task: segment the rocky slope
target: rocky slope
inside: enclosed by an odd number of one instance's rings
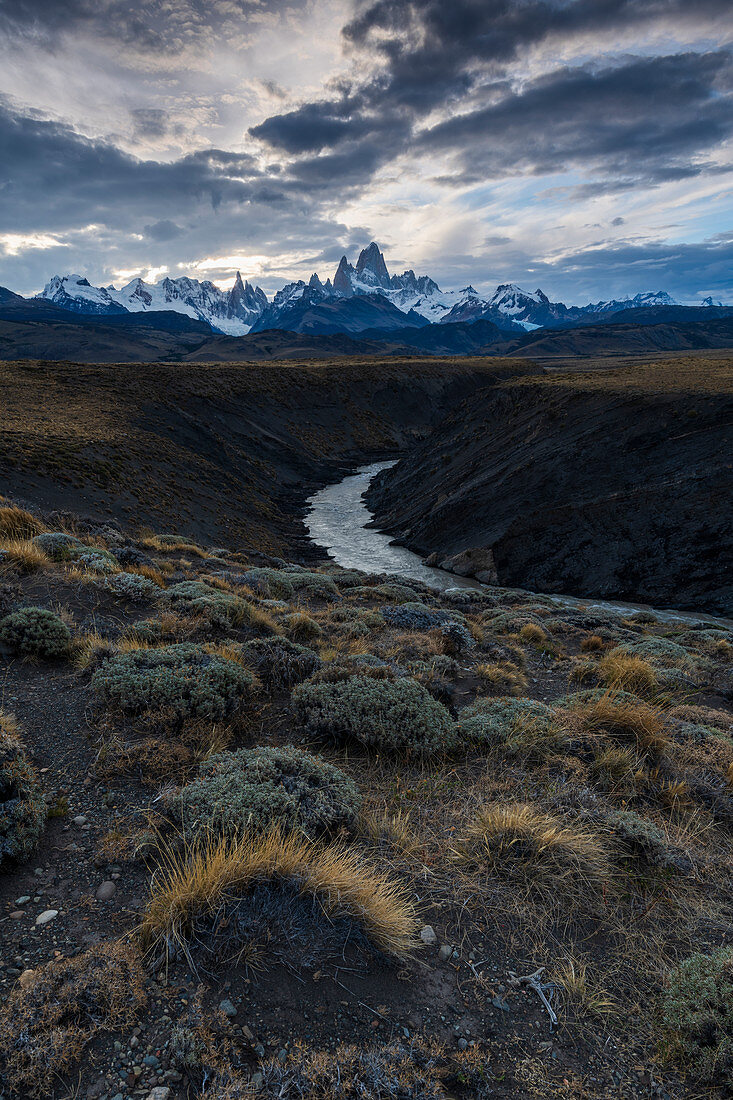
[[[379,476],[367,498],[378,525],[418,551],[446,556],[475,546],[492,550],[500,583],[541,591],[610,598],[630,598],[668,606],[702,608],[733,615],[733,594],[729,566],[733,550],[733,481],[730,457],[733,452],[733,374],[730,361],[690,360],[667,361],[618,371],[511,381],[455,407],[436,431],[395,467]]]

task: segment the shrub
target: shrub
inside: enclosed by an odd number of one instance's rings
[[[113,551],[114,556],[118,562],[122,567],[148,565],[152,565],[152,559],[146,554],[138,548],[132,545],[124,545]]]
[[[97,945],[77,957],[54,960],[37,970],[29,988],[15,988],[0,1011],[0,1062],[6,1082],[15,1090],[25,1090],[33,1096],[51,1096],[59,1074],[67,1072],[78,1063],[87,1044],[100,1032],[115,1031],[132,1026],[138,1012],[145,1004],[144,973],[132,949],[119,943]]]
[[[404,889],[390,875],[365,862],[361,856],[337,843],[321,846],[295,834],[285,835],[277,831],[247,836],[235,841],[225,838],[185,852],[173,850],[163,860],[162,869],[153,882],[141,929],[142,944],[164,943],[185,945],[198,920],[216,914],[224,901],[243,900],[260,886],[286,887],[317,906],[311,913],[329,923],[344,917],[357,923],[371,943],[384,952],[404,958],[416,944],[417,921],[414,908]]]
[[[0,865],[7,859],[22,861],[28,858],[37,847],[45,825],[46,815],[46,805],[43,791],[37,772],[28,760],[18,739],[14,720],[0,712]]]
[[[302,570],[294,572],[288,571],[286,575],[287,580],[295,592],[303,592],[310,597],[330,600],[340,598],[340,593],[333,579],[323,574]]]
[[[688,870],[690,866],[689,860],[671,846],[662,830],[652,821],[632,811],[622,810],[609,815],[608,823],[628,854],[653,866],[665,869]]]
[[[341,770],[315,755],[290,747],[279,748],[261,747],[224,753],[212,757],[199,767],[198,776],[175,795],[169,804],[170,812],[187,831],[195,833],[213,832],[232,836],[251,830],[264,830],[282,824],[288,831],[298,829],[309,835],[316,835],[324,831],[353,827],[361,802],[357,787]]]
[[[452,617],[450,613],[439,609],[430,608],[420,602],[410,602],[399,605],[385,605],[380,607],[379,613],[389,626],[405,630],[426,631],[440,627],[450,621]]]
[[[432,698],[423,686],[410,679],[380,680],[361,675],[334,682],[304,683],[293,691],[293,703],[300,719],[312,733],[337,739],[351,738],[377,750],[408,755],[426,755],[443,752],[453,747],[455,740],[455,725],[445,707]]]
[[[536,623],[530,622],[523,625],[519,632],[519,637],[521,641],[535,646],[546,646],[549,640],[547,635],[543,629]]]
[[[553,709],[542,702],[526,698],[501,698],[479,700],[461,710],[458,718],[460,734],[463,740],[488,745],[505,745],[522,736],[534,735],[551,743],[557,743],[559,732],[556,715]]]
[[[245,644],[242,649],[243,655],[247,661],[252,663],[267,685],[278,688],[290,687],[313,675],[322,665],[321,659],[312,649],[280,637],[262,639],[256,639]]]
[[[54,561],[61,561],[68,560],[76,556],[82,546],[77,538],[63,532],[44,532],[33,537],[33,544]]]
[[[112,557],[104,552],[90,549],[78,554],[76,561],[88,571],[94,573],[108,576],[117,572],[119,567]]]
[[[163,595],[163,599],[172,606],[191,615],[204,616],[214,628],[223,630],[231,626],[240,626],[244,624],[277,633],[277,628],[270,616],[241,598],[198,581],[185,581],[169,587]]]
[[[467,627],[457,622],[448,622],[441,627],[439,631],[445,652],[449,655],[458,656],[476,647],[476,642]]]
[[[503,804],[493,803],[479,809],[455,852],[459,859],[474,865],[488,865],[495,874],[524,878],[530,886],[554,890],[560,888],[580,896],[591,886],[608,881],[611,871],[607,848],[601,837],[587,829],[565,825],[561,819],[543,812],[530,804],[514,803]]]
[[[107,704],[135,714],[159,710],[179,719],[189,716],[216,720],[225,718],[241,707],[251,695],[254,685],[254,675],[233,661],[208,653],[195,644],[181,643],[162,648],[140,649],[120,654],[107,661],[92,675],[92,686]]]
[[[628,656],[659,664],[686,667],[694,664],[694,660],[684,647],[668,639],[654,636],[645,637],[624,642],[611,651],[609,656]]]
[[[252,568],[242,574],[242,582],[260,594],[270,598],[287,599],[292,598],[294,591],[292,580],[292,575],[279,570],[268,568]]]
[[[311,641],[322,636],[323,632],[317,621],[304,612],[295,612],[283,616],[279,621],[281,627],[286,636],[296,641],[303,642]]]
[[[416,602],[419,594],[414,588],[399,584],[379,584],[372,587],[368,586],[355,586],[350,589],[349,595],[366,599],[378,599],[397,603]]]
[[[639,657],[620,653],[617,647],[598,662],[597,671],[601,682],[611,688],[637,694],[653,694],[658,686],[657,675],[649,662]]]
[[[700,1078],[710,1082],[721,1079],[729,1084],[733,1081],[733,949],[724,946],[708,954],[697,953],[689,957],[670,972],[662,1005],[662,1024],[678,1057],[689,1064]]]
[[[158,595],[160,590],[152,580],[134,573],[122,572],[107,579],[106,586],[114,595],[122,597],[134,602],[150,599]]]
[[[0,621],[0,643],[9,647],[12,651],[21,655],[52,659],[62,658],[68,654],[71,640],[71,634],[68,627],[57,615],[46,609],[35,607],[26,607],[12,613]]]

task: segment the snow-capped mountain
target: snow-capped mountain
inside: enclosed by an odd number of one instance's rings
[[[113,286],[93,288],[86,279],[78,275],[54,276],[39,296],[75,312],[104,314],[129,312],[174,311],[208,323],[214,331],[231,335],[245,335],[267,306],[267,297],[261,289],[243,281],[238,271],[231,290],[223,291],[209,281],[200,281],[184,277],[176,279],[165,278],[156,284],[150,284],[137,277],[119,290]]]
[[[214,283],[183,277],[150,284],[137,277],[119,290],[113,286],[93,287],[82,275],[59,275],[52,278],[39,296],[75,312],[104,314],[172,310],[209,324],[214,331],[234,336],[273,327],[302,332],[333,331],[358,332],[365,328],[394,328],[486,320],[506,331],[526,331],[541,327],[553,328],[604,322],[607,317],[624,310],[679,305],[666,291],[640,293],[632,297],[575,306],[553,301],[540,289],[526,291],[512,282],[502,284],[487,298],[470,286],[451,291],[442,290],[432,278],[409,270],[391,276],[380,248],[374,241],[361,251],[354,265],[343,255],[333,276],[323,281],[315,272],[307,282],[300,280],[285,285],[269,303],[265,293],[237,275],[232,289],[223,292]],[[717,305],[710,299],[704,299],[702,306]]]

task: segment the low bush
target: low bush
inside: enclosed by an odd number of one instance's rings
[[[662,1004],[662,1023],[674,1053],[704,1081],[733,1083],[733,949],[725,947],[713,951],[709,954],[697,953],[686,959],[670,972]]]
[[[132,949],[119,943],[98,945],[73,958],[62,958],[48,963],[37,970],[28,988],[15,987],[0,1012],[0,1066],[4,1079],[13,1090],[40,1097],[52,1095],[58,1076],[66,1073],[78,1064],[87,1045],[100,1032],[118,1031],[132,1026],[138,1013],[145,1004],[144,973]]]
[[[115,574],[119,571],[119,567],[113,557],[105,552],[92,549],[87,549],[77,555],[75,562],[91,573],[107,576]]]
[[[476,641],[466,626],[458,622],[448,622],[438,629],[445,654],[452,656],[460,656],[476,647]]]
[[[434,699],[423,686],[411,679],[381,680],[360,674],[333,682],[304,683],[295,688],[291,699],[300,719],[311,733],[337,740],[352,738],[364,745],[384,752],[415,756],[436,754],[450,750],[455,744],[456,731],[454,723],[445,707]]]
[[[17,727],[14,720],[0,711],[0,866],[7,860],[20,861],[26,860],[37,847],[45,825],[46,815],[46,804],[44,794],[37,771],[28,760],[17,735]]]
[[[391,876],[365,861],[359,854],[334,843],[325,846],[311,842],[297,834],[286,835],[278,831],[247,836],[235,841],[224,838],[182,853],[176,848],[163,857],[160,873],[155,877],[140,930],[142,944],[179,945],[183,950],[202,919],[209,927],[225,901],[235,911],[238,898],[245,904],[244,927],[257,916],[247,904],[247,897],[259,889],[259,911],[266,904],[268,888],[275,894],[276,911],[288,913],[298,896],[311,904],[310,913],[313,922],[329,923],[344,920],[359,927],[372,945],[387,954],[404,957],[416,946],[417,919],[413,905],[403,887]]]
[[[278,622],[286,637],[301,643],[315,640],[323,635],[323,630],[317,621],[309,615],[303,612],[295,612],[284,615]]]
[[[208,653],[199,646],[189,643],[181,643],[166,647],[134,650],[120,654],[105,662],[93,675],[91,684],[106,704],[134,714],[157,711],[180,720],[187,717],[221,720],[238,710],[251,697],[255,684],[253,674],[233,661]]]
[[[653,636],[648,636],[642,638],[626,641],[611,651],[609,656],[625,656],[636,657],[649,662],[665,666],[673,666],[684,668],[694,665],[694,660],[684,647],[669,639]]]
[[[82,547],[81,542],[75,537],[63,532],[43,532],[33,537],[33,543],[49,558],[54,561],[60,561],[69,560],[77,555]]]
[[[159,587],[151,580],[135,573],[122,572],[108,578],[106,585],[107,589],[117,596],[136,602],[154,598],[160,593]]]
[[[419,602],[408,602],[400,605],[391,605],[387,604],[380,607],[379,613],[389,626],[403,630],[420,631],[428,631],[442,626],[451,620],[452,614],[441,609],[431,608]]]
[[[353,827],[362,801],[356,786],[341,770],[315,755],[290,747],[279,748],[262,747],[218,754],[200,766],[197,777],[175,794],[169,803],[169,812],[189,835],[213,833],[235,836],[251,830],[261,831],[279,825],[314,836],[329,830]]]
[[[280,637],[256,639],[244,644],[242,650],[244,659],[253,666],[266,684],[275,688],[287,688],[308,678],[321,668],[322,662],[319,656],[312,649]]]
[[[38,657],[49,660],[62,658],[68,655],[71,639],[71,634],[68,627],[57,615],[46,609],[35,607],[26,607],[13,612],[0,621],[0,643],[9,647],[13,652],[25,657]]]
[[[294,588],[292,582],[292,575],[279,570],[268,568],[251,568],[242,574],[242,582],[259,594],[268,598],[283,599],[287,600],[292,598],[294,594]]]
[[[501,697],[503,698],[478,700],[460,711],[458,721],[461,740],[491,746],[504,746],[511,750],[519,751],[523,747],[529,750],[533,745],[536,751],[548,750],[559,743],[560,731],[555,710],[543,703],[532,699]]]
[[[654,822],[632,811],[623,810],[612,813],[607,819],[616,839],[621,842],[625,854],[655,867],[665,869],[688,870],[690,866],[689,860],[669,843],[665,834]]]
[[[288,571],[286,577],[294,592],[304,594],[312,598],[320,598],[328,600],[338,599],[340,595],[339,589],[329,576],[319,573],[303,570],[299,570],[294,572]]]

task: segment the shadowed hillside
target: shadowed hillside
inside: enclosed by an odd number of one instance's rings
[[[213,540],[251,543],[279,552],[298,543],[302,535],[291,516],[302,504],[305,485],[327,482],[350,464],[404,449],[438,422],[451,404],[500,378],[533,369],[522,363],[480,360],[410,362],[334,360],[332,364],[284,365],[175,365],[7,363],[0,366],[0,386],[4,404],[0,440],[0,486],[3,492],[38,502],[48,509],[101,510],[128,523],[176,529]]]
[[[652,603],[732,611],[733,603],[729,568],[733,546],[731,455],[733,451],[733,373],[730,361],[687,358],[635,365],[617,371],[547,376],[506,382],[498,389],[455,407],[438,430],[394,469],[383,473],[367,495],[379,525],[414,549],[444,557],[470,547],[492,548],[500,583],[542,591],[611,598],[636,598]]]

